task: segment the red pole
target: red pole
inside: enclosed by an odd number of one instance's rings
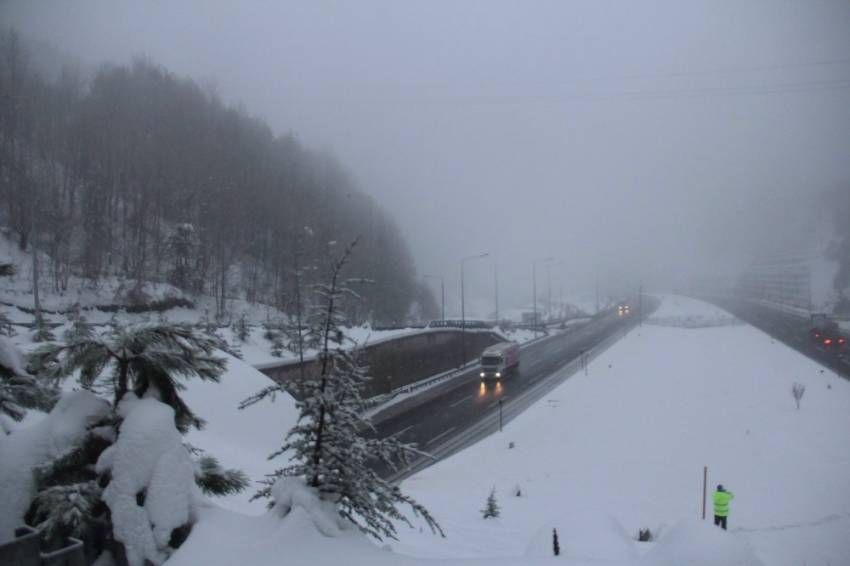
[[[707,487],[707,466],[704,466],[703,494],[702,517],[704,521],[706,517],[706,509]]]

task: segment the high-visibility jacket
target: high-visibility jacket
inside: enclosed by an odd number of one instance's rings
[[[734,494],[728,491],[716,491],[713,496],[714,509],[714,513],[716,516],[725,517],[729,515],[729,503],[734,498]]]

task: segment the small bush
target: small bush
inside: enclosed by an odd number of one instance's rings
[[[486,503],[485,508],[481,511],[484,519],[493,518],[498,518],[500,515],[500,509],[497,502],[495,494],[495,486],[491,491]]]

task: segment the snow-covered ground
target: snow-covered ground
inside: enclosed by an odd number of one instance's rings
[[[634,331],[591,364],[589,376],[575,375],[497,434],[405,481],[402,489],[427,506],[446,529],[447,539],[400,527],[401,540],[385,547],[369,546],[355,532],[331,539],[319,534],[304,513],[281,519],[273,513],[251,519],[215,508],[205,511],[189,540],[169,564],[275,564],[285,557],[290,564],[541,564],[551,562],[551,530],[558,528],[563,564],[600,565],[760,564],[782,566],[850,564],[850,442],[850,384],[749,326],[733,325],[695,329],[648,325]],[[709,489],[721,482],[734,492],[729,533],[700,521],[703,468],[709,467]],[[667,298],[660,312],[667,317],[699,317],[712,312],[713,307],[686,298]],[[502,510],[500,519],[482,520],[480,511],[493,487]],[[807,386],[799,411],[789,389],[795,381]],[[648,527],[659,540],[653,543],[634,542],[638,529]]]
[[[694,328],[717,326],[722,326],[740,323],[735,317],[727,312],[711,304],[677,296],[661,297],[655,297],[661,300],[661,306],[648,318],[647,323],[652,325]]]
[[[248,502],[252,491],[218,500],[201,511],[193,533],[168,564],[278,564],[352,564],[550,564],[553,527],[558,529],[563,563],[576,565],[679,565],[684,564],[789,566],[850,564],[850,442],[850,383],[747,325],[686,328],[654,325],[636,329],[591,364],[589,376],[575,375],[495,435],[405,481],[402,489],[428,507],[446,531],[446,539],[400,526],[400,540],[377,546],[351,530],[331,539],[316,530],[316,519],[307,511],[290,513],[284,520],[275,511],[264,514],[264,501]],[[246,363],[232,360],[220,386],[193,379],[184,395],[187,403],[209,422],[205,430],[189,434],[188,441],[220,458],[224,466],[242,468],[256,481],[281,463],[264,459],[278,446],[296,418],[293,399],[286,396],[239,411],[238,402],[270,382]],[[734,492],[729,533],[700,521],[703,465],[709,466],[709,489],[721,482]],[[718,314],[710,305],[679,297],[665,299],[659,311],[665,318],[691,319]],[[493,487],[501,507],[501,518],[483,520],[480,511]],[[789,389],[795,381],[807,386],[799,411]],[[641,544],[633,540],[640,528],[649,528],[659,541]]]
[[[289,429],[295,424],[297,417],[294,400],[290,395],[283,393],[277,395],[274,402],[264,401],[240,410],[239,403],[247,397],[272,384],[271,380],[252,367],[237,359],[228,357],[228,369],[217,384],[196,379],[186,382],[187,389],[181,395],[194,412],[207,421],[206,427],[199,431],[193,429],[188,434],[186,440],[195,447],[206,451],[218,458],[224,467],[242,469],[251,479],[251,486],[242,493],[215,499],[216,503],[228,509],[250,514],[264,513],[266,501],[249,501],[259,487],[256,483],[280,466],[280,461],[268,461],[266,457],[281,446]]]
[[[680,520],[700,516],[703,465],[709,466],[709,484],[723,483],[736,494],[730,519],[731,535],[750,546],[766,565],[844,564],[850,554],[850,516],[850,384],[748,325],[693,329],[643,326],[591,364],[590,377],[575,376],[509,425],[505,431],[409,479],[402,487],[442,518],[449,537],[440,541],[404,530],[395,550],[417,556],[440,557],[473,556],[523,556],[539,531],[557,526],[560,517],[586,508],[612,516],[632,535],[645,526],[662,535]],[[715,307],[683,298],[667,298],[659,311],[664,316],[700,317]],[[478,512],[494,486],[504,511],[499,521],[483,521]],[[796,410],[789,390],[795,381],[808,386],[800,410]],[[517,486],[524,496],[511,496]]]

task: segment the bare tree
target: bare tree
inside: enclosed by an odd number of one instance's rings
[[[800,402],[805,392],[805,385],[798,383],[794,383],[792,386],[791,392],[796,404],[798,411],[800,407]]]

